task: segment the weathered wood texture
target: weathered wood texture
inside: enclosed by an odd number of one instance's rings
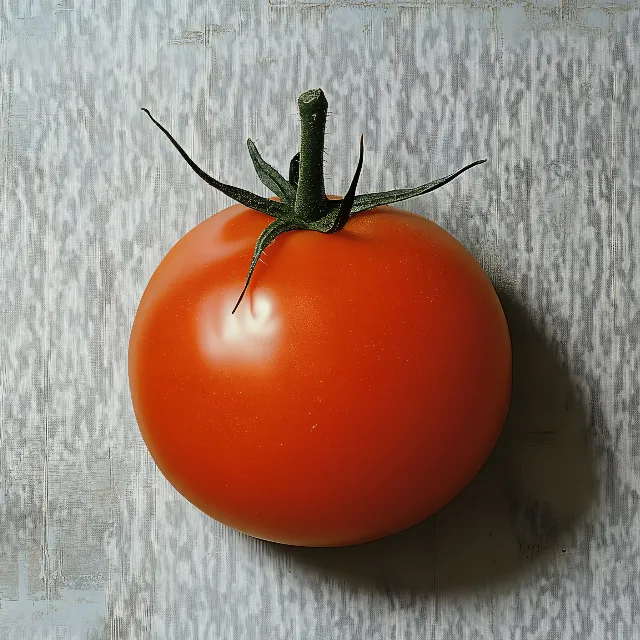
[[[7,0],[0,11],[0,366],[0,638],[13,639],[409,640],[560,639],[629,640],[640,637],[639,409],[640,101],[640,13],[632,4],[583,7],[573,0],[539,3],[341,2],[116,0],[105,2]],[[410,207],[447,227],[479,257],[505,299],[515,346],[515,403],[505,435],[487,467],[467,491],[435,517],[405,534],[364,547],[345,550],[294,551],[250,540],[205,517],[178,495],[156,470],[139,436],[127,391],[127,336],[144,286],[163,255],[184,232],[229,202],[196,178],[139,109],[149,107],[212,174],[265,193],[252,171],[244,140],[251,134],[271,161],[284,168],[297,143],[296,97],[303,89],[323,86],[331,103],[328,169],[331,191],[343,192],[353,171],[359,134],[364,132],[367,149],[361,189],[412,185],[483,156],[490,161],[437,193],[413,200]]]

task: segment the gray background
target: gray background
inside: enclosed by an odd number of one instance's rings
[[[634,4],[562,1],[360,2],[129,0],[7,0],[0,11],[0,384],[0,637],[4,639],[427,640],[640,639],[640,441],[638,432],[640,188],[638,173],[640,13]],[[476,481],[450,505],[417,528],[378,543],[345,550],[294,550],[252,540],[216,524],[181,498],[157,471],[139,436],[127,391],[126,350],[131,323],[145,284],[164,254],[188,229],[231,202],[198,180],[139,109],[146,105],[215,176],[267,195],[251,169],[244,139],[252,135],[271,163],[284,167],[297,146],[296,96],[305,89],[323,86],[330,102],[327,168],[330,192],[344,193],[354,168],[358,135],[364,132],[367,150],[360,191],[418,184],[483,156],[490,160],[436,193],[409,201],[408,207],[450,229],[482,262],[505,302],[514,341],[515,386],[512,413],[498,449]]]

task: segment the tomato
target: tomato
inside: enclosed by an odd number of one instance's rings
[[[455,496],[481,468],[498,439],[509,406],[511,375],[510,339],[503,311],[489,279],[469,252],[441,227],[421,217],[387,206],[354,215],[339,234],[328,235],[296,230],[277,238],[257,267],[243,304],[232,314],[256,238],[269,221],[266,215],[236,204],[199,224],[173,247],[151,278],[137,312],[130,340],[129,369],[132,398],[142,435],[161,472],[188,500],[215,519],[255,537],[297,545],[317,546],[346,545],[375,539],[417,524]]]
[[[345,198],[331,200],[324,194],[323,143],[327,104],[322,90],[312,90],[299,97],[302,133],[300,151],[291,162],[288,181],[263,160],[252,141],[247,146],[259,177],[279,198],[269,200],[215,180],[196,165],[165,128],[146,111],[201,179],[240,202],[202,222],[173,247],[154,273],[142,297],[132,329],[129,348],[129,377],[133,406],[143,438],[163,475],[192,503],[217,520],[254,537],[293,545],[334,546],[366,542],[397,532],[423,520],[453,498],[479,471],[496,443],[507,414],[511,389],[511,349],[507,322],[491,282],[471,254],[444,229],[422,217],[385,205],[432,191],[483,160],[420,187],[355,196],[364,150],[361,138],[359,163]]]

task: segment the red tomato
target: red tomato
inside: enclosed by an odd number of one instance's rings
[[[499,437],[508,410],[511,384],[511,349],[507,324],[499,301],[484,270],[459,242],[435,223],[402,210],[383,206],[354,215],[338,234],[294,230],[278,237],[259,262],[244,299],[235,314],[230,314],[242,289],[257,237],[272,218],[237,204],[202,222],[173,247],[151,278],[136,315],[129,346],[129,374],[133,404],[144,440],[164,476],[192,503],[217,520],[255,537],[296,545],[335,546],[369,541],[400,531],[426,518],[454,497],[480,470]]]

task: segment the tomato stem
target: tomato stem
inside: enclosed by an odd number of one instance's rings
[[[325,95],[321,89],[314,89],[303,93],[298,100],[301,128],[300,141],[299,174],[294,209],[295,217],[303,221],[316,221],[323,217],[326,212],[328,199],[325,192],[323,164],[324,160],[324,144],[326,120],[328,105]]]
[[[359,159],[349,190],[342,200],[329,200],[325,192],[323,164],[324,160],[324,140],[328,103],[321,88],[304,92],[298,99],[301,125],[301,140],[300,151],[291,159],[288,181],[262,158],[253,141],[248,140],[248,148],[256,171],[261,181],[280,198],[280,202],[265,198],[239,188],[220,182],[202,170],[163,126],[153,118],[147,109],[142,108],[152,121],[165,135],[199,177],[218,190],[248,207],[264,213],[275,218],[264,230],[257,240],[245,283],[232,313],[236,310],[249,286],[253,272],[264,249],[281,234],[293,230],[306,230],[324,233],[333,233],[341,230],[352,214],[386,204],[390,204],[430,192],[444,185],[472,167],[487,161],[476,161],[449,175],[414,188],[402,189],[355,196],[362,165],[364,148],[361,136]]]

